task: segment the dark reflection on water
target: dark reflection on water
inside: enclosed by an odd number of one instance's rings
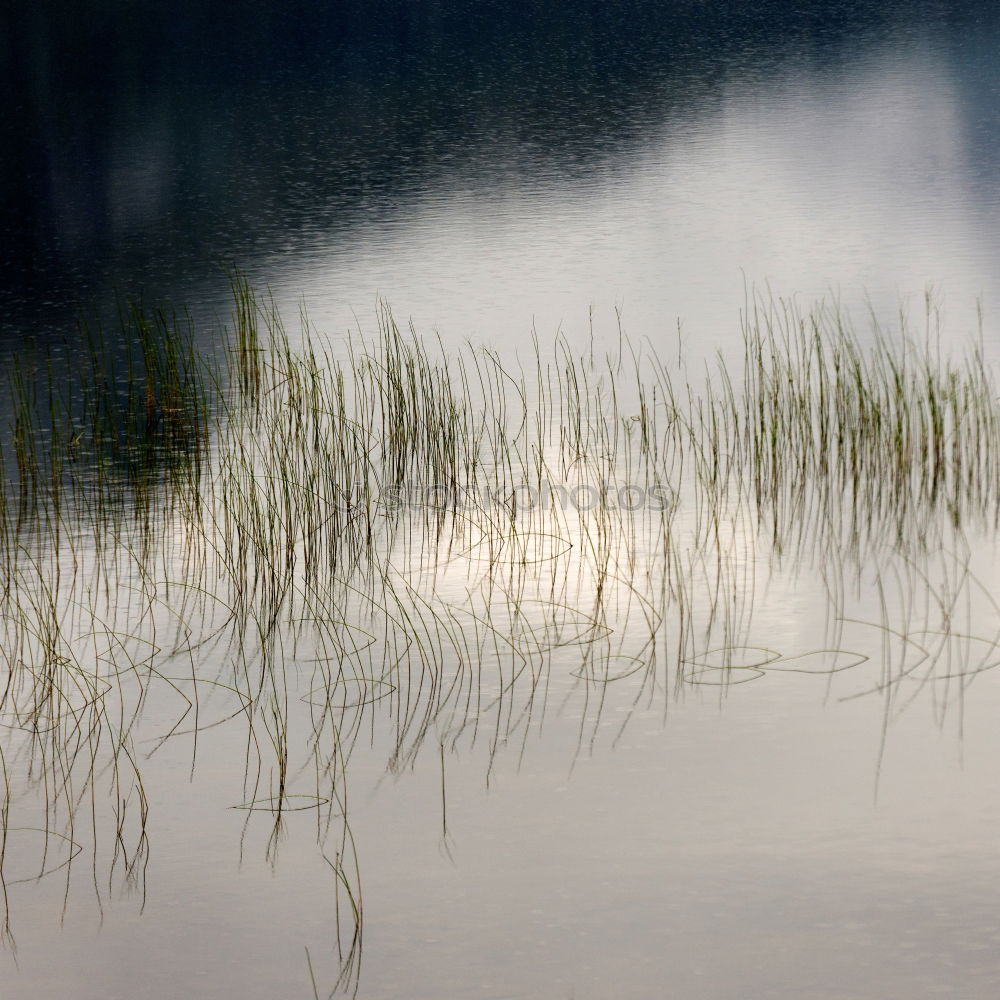
[[[734,74],[743,87],[769,78],[780,67],[799,67],[805,78],[838,65],[867,46],[936,33],[962,97],[978,197],[993,199],[992,164],[997,138],[992,5],[984,3],[656,3],[396,3],[257,3],[251,16],[192,0],[170,4],[45,4],[7,16],[0,46],[0,82],[11,99],[4,110],[4,153],[0,160],[0,305],[8,332],[59,321],[82,299],[105,299],[113,287],[181,295],[223,261],[247,261],[303,248],[306,233],[333,234],[401,217],[429,184],[445,189],[468,183],[467,166],[518,190],[562,188],[588,176],[598,166],[639,155],[662,120],[715,113]]]

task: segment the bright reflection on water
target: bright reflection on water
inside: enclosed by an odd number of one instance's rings
[[[23,348],[27,330],[90,376],[27,362],[25,380],[0,396],[5,469],[0,635],[3,975],[14,995],[36,998],[229,997],[651,997],[996,997],[1000,982],[995,906],[1000,625],[995,534],[1000,426],[993,383],[976,381],[978,358],[951,383],[917,379],[896,397],[886,363],[865,370],[879,407],[841,385],[840,444],[819,436],[818,403],[794,395],[813,378],[765,380],[744,367],[739,312],[756,293],[843,300],[868,347],[867,303],[894,344],[901,305],[911,318],[910,375],[925,357],[925,293],[932,288],[947,355],[972,351],[984,307],[982,354],[998,363],[996,14],[990,5],[762,3],[691,12],[683,3],[522,7],[485,3],[473,28],[443,5],[373,3],[219,28],[205,3],[126,23],[37,14],[0,54],[11,102],[9,156],[0,161],[0,301],[4,356]],[[229,343],[228,409],[203,412],[189,385],[117,372],[120,394],[102,395],[104,361],[60,343],[80,302],[109,314],[117,291],[190,308],[200,349],[212,349],[233,302],[222,267],[234,263],[274,297],[297,347],[299,302],[349,376],[341,399],[330,367]],[[377,360],[352,369],[343,335],[351,327],[377,341],[379,295],[428,339],[439,330],[450,372]],[[535,507],[517,488],[543,479],[565,487],[665,485],[670,503],[629,512]],[[458,511],[385,505],[398,481],[439,486],[442,469],[478,503]],[[717,350],[725,355],[734,393],[701,369]],[[37,386],[37,428],[27,416],[23,384]],[[389,392],[392,370],[428,375]],[[458,353],[466,338],[498,353]]]
[[[773,313],[775,340],[751,338],[744,399],[720,373],[705,387],[678,382],[651,357],[573,355],[567,343],[522,372],[502,370],[490,352],[428,353],[384,328],[381,343],[357,350],[350,368],[261,347],[250,329],[230,345],[229,395],[208,442],[192,433],[210,411],[164,369],[136,388],[111,426],[133,426],[130,451],[76,414],[74,441],[96,470],[88,480],[60,450],[62,424],[41,425],[53,446],[5,497],[3,627],[4,937],[30,996],[172,996],[183,951],[185,987],[207,997],[308,995],[312,988],[368,996],[650,996],[668,976],[691,996],[880,995],[962,984],[968,995],[990,996],[1000,978],[987,894],[998,873],[990,851],[1000,807],[990,769],[996,754],[1000,612],[994,598],[996,516],[1000,423],[995,390],[976,366],[930,369],[919,345],[873,352],[856,395],[857,341],[836,332],[836,313],[814,314],[821,340],[794,339],[800,316]],[[83,385],[83,414],[114,404]]]
[[[526,346],[531,327],[548,336],[560,326],[584,337],[592,307],[600,336],[614,338],[617,309],[631,334],[669,341],[679,321],[689,342],[709,355],[738,342],[745,281],[771,283],[776,292],[811,299],[833,291],[854,307],[870,302],[888,320],[901,305],[920,314],[928,288],[944,303],[948,329],[960,339],[976,326],[976,303],[989,312],[999,301],[995,264],[998,203],[995,190],[980,191],[967,107],[944,54],[928,38],[898,46],[878,45],[824,67],[791,61],[766,74],[734,68],[709,95],[692,94],[692,106],[664,109],[625,157],[591,153],[576,171],[548,161],[544,150],[499,138],[460,169],[421,187],[404,207],[344,229],[305,222],[291,253],[266,255],[252,267],[256,279],[273,287],[290,315],[302,297],[315,324],[338,333],[365,323],[377,296],[383,295],[422,329],[438,329],[451,342],[465,338]]]

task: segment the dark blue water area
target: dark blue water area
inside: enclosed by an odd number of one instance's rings
[[[0,30],[2,153],[0,157],[0,336],[7,349],[32,336],[57,343],[81,308],[109,314],[117,302],[135,296],[225,315],[226,268],[238,266],[290,299],[303,294],[333,326],[383,293],[426,322],[497,337],[490,310],[506,310],[522,333],[535,316],[555,325],[574,311],[630,299],[641,335],[648,332],[645,314],[715,319],[738,308],[740,273],[794,292],[885,284],[887,297],[916,295],[923,284],[944,281],[953,299],[992,298],[987,276],[995,270],[1000,136],[997,7],[988,2],[657,2],[651,0],[551,2],[259,2],[238,7],[214,3],[49,2],[6,10]],[[730,167],[633,243],[628,236],[650,218],[649,197],[661,204],[705,176],[699,142]],[[903,117],[910,123],[896,153],[866,173],[873,152],[863,141],[847,156],[870,77],[872,120],[862,130],[876,141]],[[892,241],[859,247],[860,237],[815,221],[817,198],[836,220],[856,211],[858,231],[892,233]],[[889,222],[855,200],[891,201],[900,189],[906,194]],[[755,167],[779,179],[790,156],[799,157],[796,176],[769,187],[753,177]],[[662,196],[632,191],[635,176],[662,180]],[[929,249],[930,260],[905,261],[911,241]],[[559,268],[533,288],[530,281],[557,257]],[[469,236],[469,218],[500,221]],[[644,293],[662,272],[668,290]],[[614,220],[588,231],[587,216]],[[791,245],[789,263],[769,248]]]

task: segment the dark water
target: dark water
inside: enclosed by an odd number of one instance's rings
[[[958,336],[973,326],[977,298],[987,310],[1000,308],[996,278],[998,114],[997,17],[990,3],[688,3],[338,3],[329,7],[260,3],[240,18],[217,4],[145,5],[140,13],[115,3],[43,6],[8,16],[0,58],[6,102],[0,176],[0,309],[5,339],[61,328],[79,304],[105,306],[116,291],[212,310],[226,285],[222,270],[236,264],[294,308],[304,294],[313,320],[333,334],[370,317],[377,296],[449,338],[525,340],[533,320],[542,332],[585,329],[592,308],[600,331],[615,325],[616,306],[632,335],[660,337],[681,319],[693,339],[715,348],[735,336],[745,280],[809,299],[833,290],[855,305],[870,296],[884,318],[902,304],[920,316],[926,288],[933,288]]]

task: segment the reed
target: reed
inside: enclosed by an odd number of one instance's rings
[[[866,573],[896,589],[871,627],[923,651],[921,685],[937,688],[963,602],[982,606],[989,592],[970,571],[972,537],[993,537],[1000,508],[1000,406],[980,347],[950,361],[933,341],[872,328],[860,334],[833,305],[802,312],[792,303],[753,297],[745,316],[743,367],[717,364],[694,383],[684,367],[624,338],[612,357],[577,351],[562,336],[518,366],[485,347],[449,351],[379,310],[375,335],[328,343],[307,324],[293,342],[271,302],[234,275],[232,323],[222,360],[200,349],[192,324],[172,312],[129,306],[114,338],[92,323],[81,328],[82,362],[71,366],[28,352],[9,369],[0,492],[0,715],[5,783],[34,788],[45,805],[41,826],[79,848],[89,828],[90,864],[136,885],[148,856],[149,801],[142,773],[153,755],[186,740],[193,767],[218,728],[244,727],[233,803],[251,824],[270,817],[269,856],[293,813],[312,813],[338,903],[339,988],[357,988],[362,934],[361,877],[348,819],[350,761],[359,741],[387,737],[386,767],[399,770],[430,754],[443,773],[446,753],[483,751],[488,775],[500,753],[525,754],[549,714],[575,704],[581,720],[576,753],[594,749],[611,699],[630,692],[616,739],[638,708],[794,673],[864,671],[870,658],[839,646],[851,592]],[[753,613],[762,576],[820,566],[830,597],[831,636],[809,652],[760,649]],[[918,668],[885,666],[867,689],[897,706]],[[175,703],[178,715],[165,727],[147,722],[151,704]],[[1000,625],[986,636],[974,674],[990,667]],[[108,803],[103,820],[78,819],[84,801]],[[945,551],[956,554],[945,575],[927,569]],[[18,824],[8,800],[3,830]],[[915,622],[915,607],[937,609]]]

